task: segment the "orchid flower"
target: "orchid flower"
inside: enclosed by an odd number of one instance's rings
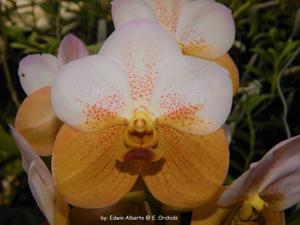
[[[14,127],[10,127],[12,135],[16,142],[22,156],[22,161],[23,167],[28,176],[28,182],[33,196],[37,204],[41,211],[45,216],[50,225],[90,225],[99,224],[101,221],[101,216],[107,218],[111,215],[121,216],[125,216],[129,214],[133,216],[144,216],[149,214],[148,206],[146,202],[144,202],[143,192],[139,190],[131,192],[130,195],[117,204],[106,208],[92,210],[79,208],[74,207],[70,208],[59,194],[56,189],[53,179],[50,172],[45,164],[32,147]],[[114,221],[108,221],[108,218],[106,222],[108,224],[114,224]],[[146,221],[145,224],[153,224],[152,221]],[[129,222],[123,224],[133,224],[130,220]]]
[[[16,128],[34,148],[42,156],[51,155],[53,144],[57,133],[62,124],[53,113],[50,98],[52,82],[57,75],[60,68],[65,64],[73,60],[88,56],[88,52],[85,46],[78,38],[71,34],[68,34],[62,41],[59,47],[58,53],[58,57],[48,54],[36,54],[27,56],[20,61],[18,73],[23,90],[28,95],[21,105],[16,116],[15,123]]]
[[[235,64],[227,52],[231,47],[234,41],[235,33],[235,27],[231,11],[223,5],[212,0],[128,0],[114,0],[112,3],[112,16],[116,30],[122,23],[137,19],[146,19],[155,20],[161,24],[168,31],[172,34],[181,48],[184,54],[212,60],[225,67],[230,73],[233,84],[233,93],[235,94],[239,86],[239,73]]]
[[[265,225],[285,225],[283,209],[284,210],[297,203],[300,199],[300,178],[299,174],[300,168],[300,135],[288,139],[276,145],[258,162],[252,164],[249,169],[230,185],[219,198],[218,205],[224,208],[217,207],[217,203],[210,213],[205,213],[199,208],[194,210],[193,214],[193,225],[219,224],[242,225],[252,224]]]
[[[23,137],[18,131],[11,126],[10,128],[12,135],[15,140],[20,151],[21,151],[23,168],[28,175],[28,182],[33,196],[36,201],[38,206],[45,216],[48,221],[50,225],[68,225],[68,219],[69,207],[57,192],[50,172],[47,167],[32,147]]]
[[[174,38],[157,23],[149,20],[136,20],[121,25],[104,43],[99,54],[74,61],[64,66],[53,84],[52,103],[55,115],[66,124],[60,129],[55,142],[52,158],[52,170],[57,188],[69,204],[84,208],[96,208],[111,205],[119,201],[132,187],[140,175],[153,195],[163,203],[180,207],[190,207],[202,204],[210,200],[222,185],[228,169],[228,146],[224,132],[221,128],[228,116],[232,102],[232,84],[227,70],[214,62],[183,55]]]

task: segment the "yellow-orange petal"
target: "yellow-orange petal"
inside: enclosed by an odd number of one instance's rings
[[[62,124],[57,118],[54,113],[52,109],[50,95],[51,91],[51,87],[44,87],[34,92],[27,97],[22,103],[20,107],[16,116],[15,123],[15,127],[32,146],[36,150],[38,154],[44,156],[51,155],[54,141],[58,131]]]
[[[192,210],[192,218],[191,225],[219,225],[223,223],[221,222],[224,222],[228,216],[232,212],[233,208],[223,208],[218,206],[217,201],[219,197],[222,193],[224,190],[224,188],[221,188],[219,192],[219,193],[214,196],[213,200],[202,206],[197,207]]]
[[[114,145],[117,138],[124,133],[126,126],[116,126],[92,133],[84,133],[76,131],[65,125],[64,125],[59,132],[54,145],[52,160],[52,170],[54,179],[58,190],[67,202],[75,206],[86,208],[98,208],[108,206],[113,204],[120,200],[132,187],[137,179],[138,175],[139,165],[137,162],[126,162],[122,163],[117,161],[114,154],[116,150]]]
[[[145,218],[146,215],[149,215],[148,211],[148,206],[146,202],[123,202],[123,201],[114,205],[100,209],[88,209],[76,208],[76,207],[71,210],[71,225],[97,225],[101,224],[112,225],[120,224],[125,225],[139,225],[143,224],[148,225],[154,224],[153,221],[142,220],[141,218]],[[123,216],[124,220],[117,220],[117,218],[122,218]]]
[[[285,225],[285,219],[284,212],[282,211],[277,212],[269,210],[268,208],[264,208],[261,212],[261,216],[258,219],[258,224],[269,225]]]
[[[226,218],[230,212],[231,208],[219,208],[215,202],[211,202],[203,206],[194,208],[192,212],[192,218],[191,225],[219,225],[226,220]]]
[[[181,132],[165,125],[158,125],[159,134],[165,143],[166,151],[162,159],[153,163],[145,163],[142,174],[145,183],[153,195],[160,201],[168,205],[179,207],[193,207],[205,204],[212,199],[214,195],[218,192],[222,184],[227,173],[229,158],[228,144],[223,130],[219,130],[207,136],[199,136]]]
[[[233,86],[233,94],[234,96],[237,92],[239,87],[239,72],[237,67],[235,63],[228,53],[225,54],[219,58],[215,59],[214,61],[220,65],[224,67],[229,71]]]
[[[55,200],[55,225],[69,225],[69,212],[70,210],[68,204],[67,204],[59,193],[56,193]]]

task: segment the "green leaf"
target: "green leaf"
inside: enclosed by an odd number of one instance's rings
[[[10,134],[3,129],[3,127],[0,127],[0,151],[3,151],[8,152],[15,155],[19,155],[19,151],[18,150],[14,140]]]
[[[250,113],[264,101],[269,98],[269,95],[267,94],[253,94],[249,96],[248,97],[243,103],[243,107],[245,110],[246,111]]]
[[[91,55],[92,54],[97,54],[99,51],[101,47],[101,44],[95,44],[93,45],[88,45],[87,47]]]

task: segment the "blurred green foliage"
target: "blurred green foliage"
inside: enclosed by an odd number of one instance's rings
[[[234,99],[234,103],[228,123],[232,127],[231,158],[230,169],[227,181],[228,184],[246,170],[251,162],[259,160],[272,146],[291,135],[300,134],[300,39],[300,0],[276,0],[272,1],[254,0],[219,0],[232,9],[236,24],[236,41],[230,52],[239,68],[241,88]],[[9,210],[19,210],[23,206],[34,208],[35,204],[28,189],[26,179],[21,167],[18,151],[9,133],[7,124],[13,124],[14,118],[19,105],[25,96],[20,86],[17,73],[18,63],[25,55],[35,53],[50,53],[55,54],[60,41],[63,36],[70,32],[75,34],[88,44],[91,53],[96,53],[100,47],[100,42],[113,30],[108,0],[91,0],[87,1],[71,0],[62,1],[54,0],[26,0],[22,1],[0,0],[0,7],[1,11],[0,18],[0,170],[0,204],[4,208],[0,208],[0,224],[20,224],[20,222],[14,222],[2,221]],[[300,213],[293,213],[289,219],[291,225],[300,224]],[[21,212],[26,216],[33,212],[25,210]],[[28,222],[29,225],[37,222]]]

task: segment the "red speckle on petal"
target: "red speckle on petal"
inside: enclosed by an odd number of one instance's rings
[[[184,45],[187,46],[192,47],[190,48],[195,48],[200,50],[208,47],[209,46],[207,42],[205,37],[197,30],[189,28],[190,27],[185,27],[184,31],[181,37],[181,40]]]
[[[137,103],[138,106],[142,108],[146,108],[147,104],[150,100],[152,93],[154,85],[154,83],[158,75],[158,70],[157,65],[153,62],[142,63],[143,66],[139,68],[136,66],[137,64],[134,60],[131,52],[130,50],[128,54],[126,57],[126,61],[124,65],[124,70],[128,77],[129,86],[131,94],[132,100]],[[131,48],[131,44],[129,44],[129,48]],[[140,59],[144,62],[146,60]]]
[[[177,28],[178,22],[179,13],[181,5],[180,0],[172,0],[172,2],[168,4],[166,1],[156,0],[154,0],[154,10],[157,17],[160,23],[169,31],[173,33],[175,33]]]
[[[189,126],[195,121],[199,122],[199,118],[195,115],[203,108],[203,105],[199,104],[195,104],[189,103],[185,97],[176,93],[177,92],[170,92],[166,94],[161,96],[160,97],[160,109],[164,112],[161,117],[167,120],[173,120],[177,122],[181,123],[182,126]],[[203,123],[203,120],[200,120],[200,123]]]
[[[86,104],[86,106],[83,111],[85,113],[86,117],[85,123],[87,126],[94,127],[96,126],[98,122],[108,122],[113,120],[117,118],[119,113],[123,107],[124,107],[125,103],[123,98],[118,91],[111,87],[109,91],[110,94],[104,95],[99,98],[94,104]]]

